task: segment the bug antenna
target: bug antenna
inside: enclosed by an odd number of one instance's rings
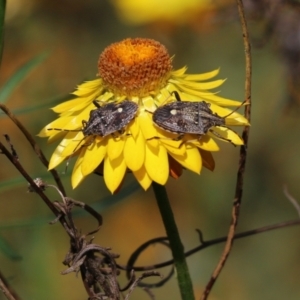
[[[234,113],[244,105],[247,101],[248,100],[244,100],[241,104],[228,114],[225,116],[221,118],[225,119]]]
[[[69,156],[66,162],[66,164],[64,172],[61,174],[66,174],[68,169],[68,167],[70,163],[71,158],[73,157],[75,153],[78,149],[80,145],[82,142],[86,137],[83,137],[78,143],[74,149],[72,154]],[[82,146],[84,146],[83,144]]]
[[[47,130],[50,130],[48,131],[53,130],[57,131],[70,132],[79,132],[83,130],[81,129],[75,130],[71,130],[59,128],[47,128]]]
[[[74,149],[73,152],[74,153],[77,151],[82,141],[83,141],[87,138],[86,137],[85,135],[78,143]]]

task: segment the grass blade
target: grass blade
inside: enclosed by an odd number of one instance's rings
[[[48,55],[48,53],[42,53],[30,60],[26,63],[20,68],[11,77],[4,85],[1,89],[0,92],[0,103],[5,103],[15,89],[30,72],[36,67],[43,62]]]
[[[3,50],[4,40],[4,22],[5,16],[6,0],[0,0],[0,62],[1,62]]]

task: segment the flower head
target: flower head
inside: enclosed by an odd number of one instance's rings
[[[123,20],[129,23],[137,25],[138,24],[144,24],[157,21],[166,21],[177,22],[181,24],[194,20],[199,13],[207,11],[212,9],[215,5],[220,5],[220,1],[202,0],[174,0],[170,1],[148,0],[139,1],[133,0],[113,0],[112,2],[116,8],[119,15]]]
[[[54,112],[59,113],[59,118],[49,124],[40,132],[39,136],[48,137],[50,142],[63,138],[53,153],[49,165],[49,169],[54,168],[71,155],[78,155],[72,174],[72,184],[74,188],[89,174],[93,172],[97,167],[102,166],[105,183],[111,192],[115,191],[120,185],[127,170],[130,170],[143,188],[147,189],[153,181],[164,185],[170,175],[176,178],[180,176],[183,167],[199,174],[203,165],[209,169],[214,170],[214,162],[211,152],[220,150],[214,138],[218,137],[224,140],[228,140],[237,145],[243,144],[241,138],[233,131],[226,127],[213,127],[214,134],[209,131],[201,136],[194,134],[185,134],[181,137],[178,133],[166,131],[154,124],[152,119],[154,111],[159,107],[176,100],[171,92],[178,92],[182,100],[191,102],[204,101],[208,103],[211,110],[221,116],[227,116],[231,111],[226,106],[239,106],[240,102],[223,98],[210,91],[222,84],[224,80],[207,81],[217,75],[219,70],[201,74],[186,74],[186,68],[172,70],[172,59],[163,45],[151,39],[135,38],[137,39],[127,39],[109,46],[101,54],[98,62],[99,78],[79,85],[73,94],[77,97],[53,108]],[[107,104],[111,108],[118,107],[125,99],[134,102],[139,106],[130,119],[125,111],[121,110],[123,114],[121,120],[128,117],[127,121],[115,127],[115,131],[111,134],[84,135],[86,126],[91,125],[90,119],[96,108],[100,116],[97,120],[107,126],[115,125],[107,115],[111,116]],[[226,125],[234,125],[243,126],[248,124],[247,120],[240,114],[234,112],[226,118]]]

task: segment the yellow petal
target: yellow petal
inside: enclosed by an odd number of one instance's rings
[[[138,119],[139,125],[145,139],[147,139],[158,136],[157,135],[157,131],[155,126],[153,125],[152,116],[150,118],[150,114],[144,111],[145,112],[141,112],[138,116]]]
[[[176,70],[175,70],[171,72],[171,77],[175,77],[182,76],[182,75],[186,76],[185,73],[187,69],[187,67],[185,66],[180,69]]]
[[[207,133],[211,136],[219,138],[218,137],[218,135],[222,137],[220,138],[222,141],[226,141],[227,140],[231,142],[235,145],[243,145],[244,143],[241,137],[235,132],[231,129],[224,127],[214,127],[212,130],[218,134],[216,135],[215,135],[212,133]]]
[[[104,141],[96,143],[91,144],[88,148],[85,155],[81,165],[81,171],[84,177],[85,176],[89,174],[95,170],[105,157],[106,151],[107,150],[106,145],[107,144],[106,139]]]
[[[138,170],[133,172],[133,174],[139,183],[143,188],[145,190],[147,190],[150,186],[152,182],[152,180],[147,173],[145,167],[143,166]]]
[[[83,126],[82,123],[84,119],[85,121],[89,120],[90,112],[92,110],[96,107],[92,104],[86,106],[84,110],[83,110],[79,113],[74,113],[70,115],[61,117],[50,123],[40,132],[40,136],[51,136],[51,137],[59,134],[62,132],[66,132],[70,131],[75,130],[81,131]],[[52,130],[54,129],[58,129],[56,130]]]
[[[191,88],[197,90],[207,90],[216,88],[223,84],[225,80],[221,80],[221,79],[208,82],[199,82],[187,81],[183,79],[170,79],[169,82],[174,84],[180,86],[181,89],[182,87]]]
[[[177,133],[173,133],[165,130],[156,125],[155,124],[156,133],[156,137],[160,138],[158,140],[164,139],[170,146],[178,147],[181,143],[179,138],[179,134]]]
[[[157,130],[155,126],[153,124],[152,117],[149,116],[149,113],[145,112],[141,112],[138,116],[138,120],[140,128],[145,140],[150,143],[153,148],[158,147],[158,140],[154,138],[157,137]]]
[[[116,98],[114,99],[118,101],[121,100],[122,100],[126,97],[122,96],[117,97],[111,92],[106,92],[103,94],[99,94],[99,96],[94,99],[97,100],[101,103],[102,102],[106,102],[112,98],[112,97]]]
[[[142,134],[140,133],[135,140],[133,137],[128,137],[126,140],[124,150],[124,158],[127,166],[130,170],[134,171],[138,171],[142,166],[144,162],[145,156],[145,141]]]
[[[210,79],[214,77],[219,74],[220,69],[217,69],[212,71],[200,74],[186,74],[184,77],[185,80],[196,81],[202,81]]]
[[[77,90],[72,93],[78,96],[83,96],[90,93],[92,89],[93,92],[96,89],[101,90],[100,93],[102,92],[102,79],[100,78],[101,79],[97,79],[85,82],[84,83],[77,86]]]
[[[83,104],[86,105],[87,101],[86,100],[81,98],[77,98],[72,100],[66,101],[52,108],[53,111],[57,113],[62,113],[66,111],[69,113],[71,109],[73,112],[74,107],[76,107]]]
[[[185,155],[178,155],[170,153],[171,156],[183,166],[188,169],[198,174],[200,174],[200,173],[202,166],[202,161],[201,156],[199,150],[195,147],[191,148],[186,148],[186,152]]]
[[[146,97],[142,99],[142,102],[145,109],[150,112],[154,112],[156,110],[156,106],[153,98],[151,97]]]
[[[85,152],[87,148],[84,148],[80,153],[74,166],[71,178],[71,182],[73,189],[77,187],[83,180],[86,177],[82,174],[81,169],[81,164],[85,155]]]
[[[168,178],[169,174],[169,169],[167,153],[166,148],[160,145],[158,147],[154,148],[150,146],[148,142],[146,142],[145,163],[145,167],[148,174],[152,180],[162,185],[164,185],[166,182]]]
[[[60,113],[61,116],[67,116],[73,113],[75,114],[76,113],[81,114],[83,110],[87,110],[96,109],[95,105],[94,105],[93,101],[98,98],[99,94],[99,91],[94,91],[96,92],[93,92],[89,95],[84,97],[80,97],[76,99],[64,102],[52,108],[53,112]]]
[[[236,112],[232,112],[232,109],[229,109],[213,104],[212,103],[210,108],[211,108],[213,112],[217,113],[220,117],[224,118],[225,116],[226,125],[235,125],[239,126],[244,125],[249,125],[249,123],[247,119],[242,115]],[[227,115],[231,114],[230,115],[230,116]]]
[[[126,171],[126,165],[122,155],[120,156],[116,159],[112,161],[111,161],[107,155],[106,156],[104,160],[104,180],[106,184],[106,185],[111,192],[112,194],[118,188],[121,183]]]
[[[59,155],[55,152],[54,152],[51,157],[48,167],[48,170],[54,169],[55,168],[67,158],[65,157],[63,157]]]
[[[250,125],[248,120],[243,116],[239,114],[235,113],[229,116],[229,117],[225,119],[226,125],[233,126],[248,126]]]
[[[186,151],[186,147],[182,140],[175,142],[178,142],[178,145],[174,147],[174,144],[168,143],[168,141],[166,140],[160,139],[161,144],[166,148],[168,152],[179,155],[184,155]]]
[[[45,126],[40,132],[38,135],[38,136],[43,137],[47,137],[60,134],[62,132],[67,132],[68,129],[69,130],[80,129],[81,125],[82,124],[80,124],[75,127],[68,127],[69,123],[73,121],[71,120],[75,117],[70,116],[72,117],[67,117],[59,118]],[[53,129],[57,129],[58,130],[53,130]],[[65,130],[67,130],[66,131],[62,131]]]
[[[197,101],[202,101],[200,100],[208,101],[215,104],[223,106],[238,106],[242,103],[241,102],[225,98],[218,96],[213,93],[204,91],[198,91],[192,88],[188,88],[180,85],[176,85],[171,83],[168,84],[168,88],[171,92],[172,91],[176,90],[182,94],[183,91],[185,94],[184,99],[182,95],[182,100]]]
[[[126,137],[122,137],[122,136],[114,138],[115,137],[109,136],[108,140],[107,153],[108,156],[111,161],[119,157],[123,151],[124,146]]]
[[[64,139],[64,137],[68,134],[65,132],[60,132],[60,133],[53,135],[49,137],[47,143],[52,143],[56,141]]]
[[[206,99],[211,102],[217,105],[224,106],[240,106],[242,102],[226,98],[221,97],[215,94],[210,94],[212,95],[206,95],[208,96],[204,98],[204,100]]]
[[[176,133],[172,133],[164,130],[155,125],[156,131],[156,139],[151,139],[147,141],[149,145],[150,145],[154,148],[158,146],[158,144],[153,144],[153,140],[157,141],[170,151],[176,154],[183,154],[185,151],[185,146],[183,143],[182,139],[178,139],[179,135]]]
[[[66,135],[66,136],[62,141],[60,144],[64,149],[61,148],[61,150],[60,155],[64,157],[71,155],[82,147],[86,147],[86,145],[89,145],[89,141],[94,137],[89,137],[85,138],[82,133],[82,132],[77,133],[73,132],[71,132]]]
[[[69,135],[67,139],[63,139],[59,145],[56,148],[50,160],[49,165],[49,169],[53,169],[54,168],[62,162],[67,157],[73,154],[75,149],[73,144],[71,142],[72,140],[72,134],[79,134],[77,133],[68,133],[68,135]],[[78,141],[77,144],[78,146]],[[67,152],[66,150],[67,147]],[[70,139],[71,137],[71,141]],[[65,154],[66,152],[66,156]]]
[[[195,136],[191,135],[187,135],[184,137],[184,141],[185,139],[187,146],[189,143],[189,138],[191,143],[195,146],[204,150],[211,151],[219,151],[219,147],[217,143],[215,142],[213,138],[212,138],[208,135],[203,135],[201,136],[197,139],[195,139]],[[194,137],[194,141],[193,139]]]
[[[165,104],[169,101],[171,101],[173,99],[174,102],[176,100],[172,94],[173,91],[168,90],[167,88],[162,88],[159,93],[155,98],[157,106],[160,106]]]
[[[126,131],[127,133],[132,135],[135,139],[138,135],[140,130],[139,128],[139,125],[136,119],[136,118],[132,121],[134,122],[130,122],[128,126]]]

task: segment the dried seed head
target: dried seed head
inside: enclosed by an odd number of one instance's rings
[[[36,185],[43,191],[45,191],[45,190],[47,186],[47,184],[41,179],[43,178],[36,178],[33,180]],[[35,192],[35,190],[29,183],[28,186],[28,192]]]
[[[134,96],[141,97],[149,95],[149,93],[156,92],[164,86],[169,78],[172,67],[172,60],[164,46],[155,40],[149,39],[138,38],[134,39],[126,39],[120,42],[112,44],[103,51],[99,58],[98,65],[99,74],[103,80],[105,87],[114,93],[118,95]]]

